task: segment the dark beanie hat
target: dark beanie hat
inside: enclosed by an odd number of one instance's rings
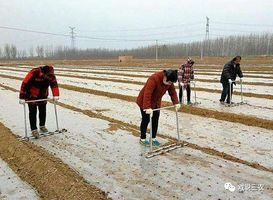
[[[178,77],[177,74],[177,70],[173,70],[169,69],[170,70],[164,70],[165,74],[167,78],[166,82],[167,81],[170,81],[174,83],[177,82]]]

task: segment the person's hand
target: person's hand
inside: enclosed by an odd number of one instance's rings
[[[181,104],[175,104],[175,109],[177,113],[181,107]]]
[[[230,80],[229,78],[228,80],[231,85],[232,81],[231,78]]]
[[[244,79],[240,78],[240,82],[242,82],[242,80]]]
[[[24,105],[25,104],[25,100],[24,99],[20,99],[19,101],[19,105],[20,104]]]
[[[53,101],[58,101],[59,100],[59,96],[53,96]]]
[[[147,113],[145,114],[149,114],[152,118],[153,112],[154,111],[150,108],[148,109],[143,110]]]

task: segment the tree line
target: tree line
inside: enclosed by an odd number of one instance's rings
[[[34,48],[32,47],[28,49],[19,50],[15,44],[5,44],[4,47],[0,48],[0,59],[103,59],[116,58],[120,55],[131,55],[135,58],[144,58],[148,59],[155,58],[156,50],[157,49],[159,59],[160,58],[178,58],[186,56],[229,56],[240,55],[244,56],[249,55],[273,55],[273,33],[264,33],[262,34],[255,34],[236,36],[221,37],[214,39],[184,43],[169,44],[151,45],[132,49],[116,50],[104,48],[82,49],[72,49],[66,46],[59,46],[55,47],[51,46],[45,46],[39,45]]]

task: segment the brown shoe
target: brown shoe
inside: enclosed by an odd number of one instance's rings
[[[32,134],[35,139],[38,139],[39,137],[39,133],[37,129],[33,130],[32,129]]]
[[[48,130],[45,126],[41,126],[40,129],[41,132],[43,133],[47,133],[48,131]]]

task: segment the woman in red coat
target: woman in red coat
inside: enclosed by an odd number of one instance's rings
[[[53,97],[55,101],[59,100],[59,90],[58,86],[54,72],[53,66],[47,66],[47,65],[32,69],[26,76],[23,81],[21,86],[19,98],[20,98],[19,104],[24,104],[28,100],[33,100],[46,99],[48,96],[48,87],[50,86],[52,91]],[[46,116],[46,105],[47,101],[39,101],[41,102],[28,103],[29,111],[29,117],[32,134],[35,138],[39,138],[39,133],[36,124],[37,106],[39,110],[39,123],[41,132],[49,132],[45,126]]]
[[[166,70],[155,73],[149,77],[146,83],[140,92],[137,98],[136,102],[140,108],[142,119],[140,127],[141,134],[140,143],[144,145],[149,145],[149,141],[146,138],[146,133],[147,129],[150,119],[150,115],[152,115],[152,136],[154,145],[159,146],[160,142],[156,138],[157,131],[158,127],[158,123],[160,111],[153,111],[153,109],[160,108],[161,104],[162,96],[168,91],[169,94],[173,103],[176,107],[176,110],[179,110],[180,106],[178,102],[177,94],[173,83],[177,82],[177,70]]]

